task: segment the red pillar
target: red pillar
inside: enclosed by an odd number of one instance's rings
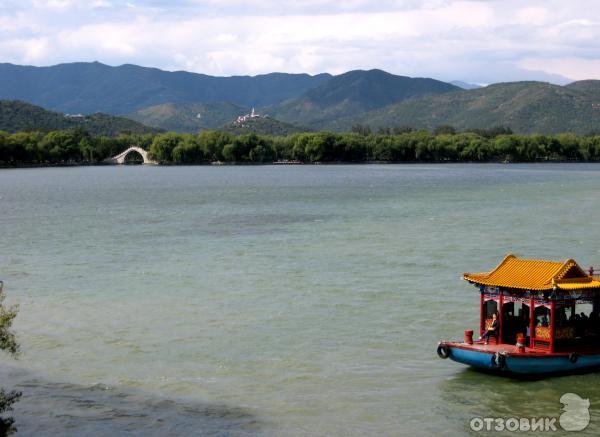
[[[535,298],[531,295],[530,302],[530,348],[534,348],[535,327],[535,319],[534,321],[535,313]]]
[[[498,310],[499,316],[498,315],[499,324],[499,328],[498,343],[499,345],[502,341],[503,337],[503,293],[504,292],[500,291],[499,302],[499,312]]]
[[[555,309],[555,301],[551,299],[550,318],[550,352],[554,352],[554,345],[555,329],[556,325],[555,314],[556,313]]]
[[[480,338],[483,334],[485,329],[485,302],[484,293],[483,290],[480,294]]]

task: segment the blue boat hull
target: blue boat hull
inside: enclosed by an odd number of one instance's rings
[[[504,362],[501,369],[494,362],[494,353],[476,350],[461,348],[449,345],[450,350],[449,358],[457,362],[471,366],[475,368],[493,372],[523,375],[538,375],[572,373],[593,370],[600,368],[600,354],[588,355],[578,355],[576,362],[572,362],[567,354],[559,355],[549,354],[546,356],[542,355],[528,356],[528,354],[508,354],[504,355]]]

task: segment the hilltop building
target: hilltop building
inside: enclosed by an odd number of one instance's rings
[[[256,113],[254,108],[252,108],[252,110],[250,114],[242,115],[244,116],[239,116],[236,121],[237,124],[242,123],[249,120],[250,119],[259,118],[263,117],[262,116]]]
[[[82,114],[65,114],[64,117],[67,118],[71,119],[84,120],[85,118],[86,117]]]

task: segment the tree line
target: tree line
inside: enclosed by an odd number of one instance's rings
[[[450,127],[441,127],[432,132],[405,128],[372,132],[368,129],[359,126],[347,133],[318,132],[298,133],[282,136],[249,134],[237,136],[222,131],[203,131],[198,134],[165,133],[140,135],[126,134],[115,137],[93,136],[81,129],[53,131],[45,133],[38,132],[0,133],[0,165],[96,164],[109,157],[113,157],[134,144],[149,151],[149,157],[163,164],[202,164],[217,161],[232,163],[268,163],[280,160],[296,160],[308,163],[327,162],[480,162],[500,161],[521,162],[550,161],[600,161],[600,135],[581,136],[567,133],[556,135],[517,135],[505,128],[496,128],[457,133]]]

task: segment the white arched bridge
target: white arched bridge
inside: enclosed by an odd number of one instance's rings
[[[124,164],[127,156],[131,153],[137,153],[141,156],[143,160],[143,164],[147,164],[152,165],[158,163],[148,158],[148,152],[142,148],[137,146],[133,146],[119,154],[111,158],[104,159],[106,163],[115,164]]]

